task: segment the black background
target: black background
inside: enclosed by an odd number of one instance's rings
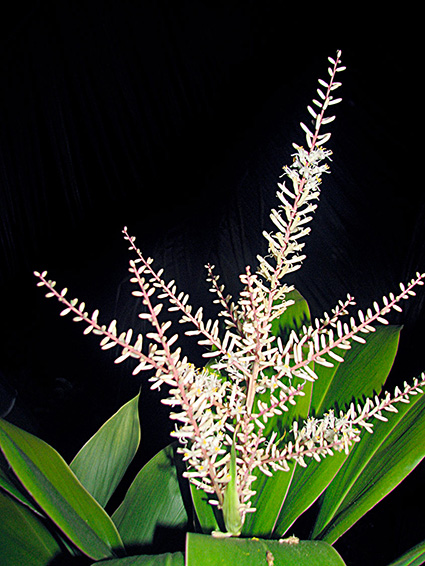
[[[124,2],[96,0],[88,2],[14,2],[12,11],[1,19],[0,38],[0,277],[1,290],[0,413],[51,443],[69,460],[106,419],[141,388],[142,443],[139,465],[170,441],[167,413],[143,377],[132,378],[130,365],[114,366],[112,354],[99,351],[94,337],[83,337],[79,325],[58,318],[59,307],[36,288],[32,271],[47,269],[50,276],[93,309],[100,308],[104,323],[117,316],[123,329],[137,323],[137,306],[129,294],[126,247],[119,232],[126,224],[138,243],[190,295],[195,306],[210,302],[203,264],[213,262],[231,292],[238,291],[238,274],[266,249],[261,230],[271,228],[266,213],[275,203],[275,188],[283,165],[291,162],[291,142],[304,143],[299,121],[309,119],[305,109],[314,95],[318,77],[326,78],[327,56],[343,50],[342,104],[336,106],[330,147],[333,151],[332,174],[324,179],[323,194],[306,249],[308,258],[292,280],[309,301],[314,316],[331,307],[349,291],[363,308],[425,268],[424,224],[425,208],[423,173],[421,88],[422,55],[415,16],[388,13],[374,20],[352,14],[336,22],[321,20],[304,7],[290,8],[281,2],[192,1]],[[382,566],[425,537],[422,510],[424,465],[336,544],[348,564]],[[404,324],[399,353],[391,378],[392,384],[414,377],[423,370],[424,294],[419,292],[391,322]],[[191,342],[184,345],[196,363],[201,358]]]

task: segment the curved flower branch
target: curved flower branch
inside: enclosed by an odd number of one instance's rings
[[[71,314],[74,320],[85,324],[85,332],[101,336],[100,347],[105,350],[116,346],[120,350],[115,363],[131,358],[137,362],[132,372],[150,371],[151,389],[168,386],[168,397],[161,402],[171,406],[170,418],[177,423],[172,436],[178,440],[187,468],[184,474],[192,484],[208,493],[212,504],[222,510],[228,534],[238,536],[246,514],[255,511],[251,504],[253,493],[252,484],[259,472],[270,476],[277,471],[287,471],[291,460],[304,467],[308,458],[319,460],[336,451],[349,451],[352,444],[359,441],[362,429],[372,433],[373,419],[386,420],[384,412],[395,411],[397,402],[409,402],[410,396],[422,392],[425,376],[381,398],[367,399],[363,406],[353,406],[336,416],[332,408],[321,418],[312,417],[286,422],[284,434],[267,430],[267,421],[277,416],[282,419],[304,394],[305,384],[318,379],[313,365],[333,366],[333,362],[344,362],[338,350],[351,348],[352,341],[365,343],[364,335],[374,331],[374,324],[388,324],[387,317],[391,310],[401,310],[400,303],[414,294],[417,287],[423,285],[425,274],[418,273],[407,285],[400,284],[400,293],[383,298],[381,307],[376,301],[365,313],[359,310],[356,317],[350,316],[350,308],[356,304],[351,296],[298,333],[293,330],[285,340],[272,334],[272,322],[280,318],[293,303],[290,293],[294,288],[283,282],[285,276],[300,268],[304,259],[304,239],[310,232],[309,224],[319,199],[322,174],[330,172],[325,160],[330,160],[331,152],[323,147],[331,136],[321,130],[336,118],[327,114],[327,110],[342,100],[333,96],[340,84],[335,78],[343,69],[339,50],[335,59],[331,58],[327,81],[319,80],[318,97],[307,110],[313,119],[313,129],[301,123],[306,139],[307,150],[294,143],[293,165],[284,167],[284,176],[290,181],[277,184],[279,207],[271,211],[270,218],[277,231],[263,233],[268,245],[268,256],[258,256],[258,271],[254,274],[249,267],[239,276],[243,287],[236,301],[226,294],[211,265],[207,265],[208,282],[221,310],[217,319],[205,319],[202,308],[194,310],[186,293],[179,292],[174,281],[167,282],[162,278],[163,270],[154,270],[152,258],[145,258],[126,228],[122,232],[135,258],[130,261],[131,282],[135,285],[133,295],[141,299],[142,310],[138,316],[152,326],[146,335],[134,334],[132,329],[118,333],[115,319],[108,326],[98,322],[99,311],[88,314],[84,303],[67,298],[67,288],[57,292],[55,282],[47,278],[47,272],[35,272],[39,285],[47,288],[47,297],[54,297],[63,305],[62,316]],[[164,317],[165,309],[178,312],[186,334],[197,336],[198,344],[206,348],[204,355],[209,361],[205,368],[196,368],[177,346],[179,335],[172,331],[172,322]]]

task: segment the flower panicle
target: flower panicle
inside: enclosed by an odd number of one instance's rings
[[[326,159],[330,159],[332,152],[324,148],[324,144],[329,141],[331,133],[321,133],[322,127],[332,122],[336,116],[324,116],[329,107],[339,103],[342,99],[333,97],[334,91],[342,85],[336,81],[337,74],[345,69],[341,64],[341,51],[337,51],[336,59],[328,58],[331,65],[328,69],[329,77],[328,81],[320,79],[317,91],[318,96],[307,109],[312,118],[313,125],[311,129],[303,121],[300,125],[305,134],[307,149],[300,145],[294,144],[293,162],[291,166],[284,166],[284,175],[292,182],[289,188],[285,182],[278,183],[279,190],[277,194],[280,204],[279,209],[272,209],[270,218],[277,229],[276,233],[262,232],[268,243],[268,250],[271,261],[260,255],[256,257],[259,262],[259,272],[273,287],[278,285],[279,280],[300,268],[305,257],[302,251],[305,244],[300,240],[309,234],[310,229],[307,225],[312,219],[312,215],[318,206],[314,202],[320,198],[320,186],[322,173],[329,173],[329,166],[321,163]]]
[[[278,208],[272,210],[270,217],[276,229],[274,233],[264,232],[269,254],[265,257],[258,256],[259,266],[255,273],[248,266],[240,276],[242,289],[235,300],[227,294],[211,264],[207,265],[207,280],[220,311],[217,319],[205,319],[202,308],[193,309],[188,294],[179,291],[174,280],[167,282],[163,279],[163,270],[154,268],[152,259],[144,256],[125,226],[122,233],[135,257],[129,264],[130,282],[135,286],[132,293],[141,303],[139,318],[149,325],[149,331],[143,335],[130,329],[118,332],[116,319],[106,325],[99,322],[99,310],[89,313],[84,302],[67,298],[68,289],[56,290],[56,282],[47,278],[47,272],[35,272],[39,285],[47,288],[46,297],[55,297],[63,306],[61,317],[70,314],[74,321],[85,323],[84,333],[99,335],[101,349],[119,348],[116,364],[132,358],[136,363],[132,375],[149,370],[151,389],[168,388],[168,396],[161,402],[170,407],[170,418],[176,423],[172,436],[180,442],[179,449],[186,464],[184,475],[193,485],[209,494],[211,504],[223,509],[227,489],[236,490],[242,524],[246,514],[255,511],[251,503],[254,492],[252,485],[259,471],[270,476],[276,471],[288,471],[292,460],[304,467],[309,458],[319,460],[337,451],[349,452],[351,445],[359,441],[362,430],[373,432],[373,419],[385,421],[389,413],[397,411],[397,403],[406,403],[425,386],[425,375],[400,389],[366,400],[363,405],[352,405],[337,417],[332,409],[319,418],[310,416],[305,420],[286,425],[284,417],[305,393],[305,384],[317,380],[314,364],[330,367],[344,361],[344,350],[351,348],[353,340],[364,344],[364,336],[374,331],[376,324],[388,324],[387,315],[393,310],[400,311],[403,300],[415,295],[416,287],[424,284],[425,274],[418,273],[408,284],[400,283],[400,292],[383,297],[380,305],[376,300],[365,312],[358,310],[356,317],[350,313],[356,302],[351,295],[298,332],[292,330],[284,338],[277,336],[273,321],[280,318],[293,303],[290,293],[295,289],[283,281],[284,277],[300,268],[305,257],[303,240],[310,232],[309,224],[316,209],[322,174],[330,172],[325,160],[330,160],[331,152],[323,147],[331,136],[321,130],[336,117],[327,115],[328,109],[341,101],[333,95],[341,84],[335,79],[343,69],[339,50],[335,59],[329,58],[328,80],[320,80],[316,98],[307,109],[312,119],[312,125],[301,124],[308,149],[294,143],[293,164],[283,168],[285,181],[278,184]],[[184,333],[195,338],[205,350],[204,355],[208,362],[204,368],[198,369],[182,354],[178,342],[179,335],[164,315],[167,310],[178,314],[178,322],[184,324]],[[270,431],[270,419],[282,416],[283,432]]]
[[[126,226],[123,230],[124,238],[130,242],[130,250],[136,253],[138,259],[130,261],[130,271],[134,276],[130,281],[139,285],[141,290],[133,291],[133,295],[142,296],[146,291],[147,295],[144,299],[144,304],[150,303],[153,295],[157,292],[157,300],[169,302],[168,312],[176,311],[180,313],[179,323],[192,325],[190,329],[184,332],[189,336],[197,336],[198,344],[208,349],[202,354],[206,358],[215,358],[221,356],[232,363],[237,372],[247,375],[248,371],[246,367],[238,361],[237,357],[232,354],[238,343],[231,330],[227,331],[222,340],[219,334],[220,330],[219,319],[204,319],[202,306],[195,311],[189,303],[189,295],[178,291],[174,280],[167,283],[161,278],[163,270],[155,271],[152,265],[153,261],[149,258],[145,259],[142,253],[135,245],[135,238],[129,235]],[[149,320],[152,313],[138,315]],[[162,306],[156,305],[157,315],[162,310]]]
[[[102,337],[100,345],[103,350],[107,350],[118,345],[122,352],[114,362],[119,363],[130,357],[137,359],[142,367],[139,369],[164,369],[164,366],[152,357],[142,351],[144,341],[144,337],[141,333],[134,336],[133,329],[129,329],[118,334],[117,323],[115,319],[110,322],[108,326],[98,322],[99,314],[98,308],[90,315],[84,302],[80,302],[77,298],[69,299],[66,296],[68,292],[67,287],[59,291],[56,288],[56,281],[47,279],[47,271],[39,272],[35,271],[34,274],[38,279],[37,286],[41,287],[45,286],[47,289],[46,297],[49,298],[55,297],[64,307],[59,316],[73,315],[73,321],[78,322],[84,322],[86,326],[84,334],[92,333]]]
[[[410,297],[415,295],[415,287],[424,285],[425,273],[418,273],[406,284],[400,283],[400,293],[396,295],[391,292],[388,296],[384,296],[381,305],[376,301],[365,312],[358,310],[357,317],[350,316],[348,307],[355,304],[354,298],[348,294],[346,301],[340,301],[329,316],[326,312],[321,319],[317,319],[308,327],[304,327],[299,335],[293,331],[284,345],[279,338],[277,342],[278,352],[275,356],[275,364],[276,378],[279,382],[286,376],[297,376],[309,381],[314,381],[317,377],[309,365],[313,362],[323,366],[332,367],[335,362],[344,362],[343,354],[337,350],[350,350],[353,341],[363,343],[367,342],[363,336],[375,331],[375,323],[389,325],[387,316],[391,310],[402,311],[401,303]],[[342,317],[350,317],[345,322]]]
[[[360,441],[361,431],[365,430],[369,433],[373,433],[373,419],[385,422],[389,419],[383,413],[398,413],[397,403],[410,403],[410,397],[422,393],[425,386],[425,372],[418,378],[414,378],[412,385],[405,382],[402,389],[396,387],[392,396],[389,392],[384,392],[381,397],[377,395],[373,398],[367,398],[363,405],[351,403],[347,412],[340,411],[340,415],[336,416],[332,409],[319,418],[310,416],[300,424],[294,420],[291,432],[291,439],[281,449],[276,441],[278,435],[274,432],[267,445],[266,450],[262,453],[258,467],[266,476],[283,467],[287,467],[290,460],[294,460],[303,467],[307,466],[306,459],[313,458],[318,461],[336,451],[344,451],[347,455],[352,444]]]
[[[210,283],[210,292],[216,294],[217,298],[213,300],[213,303],[220,305],[222,309],[218,314],[220,316],[224,318],[224,323],[227,329],[234,328],[241,334],[241,326],[242,322],[239,318],[236,306],[232,299],[232,295],[224,295],[225,286],[219,284],[220,276],[215,273],[214,270],[215,266],[207,263],[206,268],[208,272],[207,282]]]

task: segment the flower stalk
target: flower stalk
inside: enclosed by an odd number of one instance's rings
[[[119,348],[116,364],[132,357],[136,363],[133,374],[149,370],[152,390],[167,385],[169,396],[161,402],[170,406],[170,417],[176,424],[172,436],[177,439],[187,468],[183,475],[194,485],[208,494],[210,503],[222,510],[227,535],[240,535],[246,513],[256,512],[252,506],[253,484],[260,472],[269,475],[288,470],[291,460],[304,467],[311,458],[318,461],[336,451],[349,452],[351,446],[360,440],[362,431],[373,432],[373,419],[386,420],[385,412],[397,411],[396,404],[409,402],[411,396],[422,392],[425,376],[381,398],[367,399],[362,406],[352,406],[336,415],[332,407],[320,418],[312,415],[286,422],[285,415],[305,393],[306,384],[317,379],[315,365],[331,366],[344,361],[338,350],[351,348],[353,340],[364,344],[366,335],[375,330],[374,324],[388,324],[387,316],[393,310],[400,311],[402,301],[414,295],[417,287],[423,285],[425,274],[418,273],[408,284],[400,284],[400,292],[383,297],[381,306],[376,301],[366,312],[358,311],[357,318],[349,313],[356,301],[350,294],[331,311],[284,339],[272,333],[272,322],[280,318],[293,303],[290,294],[294,287],[283,282],[286,276],[300,268],[305,257],[303,240],[310,232],[309,224],[319,199],[322,174],[329,173],[330,150],[324,148],[331,135],[321,130],[336,118],[327,114],[328,109],[342,100],[333,96],[340,83],[335,78],[343,69],[339,50],[335,59],[329,57],[328,81],[319,80],[318,97],[307,110],[313,119],[313,129],[302,123],[307,149],[294,143],[293,165],[283,167],[285,181],[278,183],[277,195],[279,206],[271,211],[270,218],[277,231],[263,233],[268,245],[268,256],[258,256],[258,270],[254,274],[249,266],[239,277],[243,287],[236,300],[226,293],[211,265],[207,265],[207,280],[221,310],[216,319],[205,319],[202,308],[194,310],[186,293],[179,292],[174,281],[167,282],[162,278],[163,270],[155,270],[152,258],[145,258],[126,228],[122,232],[135,258],[130,261],[130,282],[136,285],[133,295],[141,300],[143,308],[138,317],[150,323],[151,329],[144,337],[130,329],[118,333],[115,319],[108,326],[98,323],[99,311],[88,313],[83,302],[67,298],[67,288],[57,292],[55,282],[47,278],[47,272],[35,272],[39,285],[47,288],[47,297],[55,297],[64,307],[60,315],[73,314],[73,320],[85,323],[85,332],[101,336],[101,349]],[[178,312],[186,334],[196,336],[209,363],[203,368],[196,368],[177,346],[179,335],[171,332],[172,323],[164,315],[165,309]],[[266,422],[277,417],[284,423],[284,431],[267,431]]]

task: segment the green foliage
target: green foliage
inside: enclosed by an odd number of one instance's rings
[[[117,487],[134,456],[138,448],[140,440],[140,432],[139,417],[137,408],[139,396],[136,397],[123,406],[120,410],[103,425],[100,429],[83,447],[71,462],[70,467],[81,483],[98,502],[104,507]]]
[[[5,566],[16,564],[46,566],[56,556],[83,554],[110,566],[181,566],[185,560],[182,552],[125,556],[125,548],[140,552],[153,546],[158,529],[173,529],[183,533],[190,527],[187,510],[205,535],[188,534],[185,553],[188,565],[239,564],[265,564],[266,552],[288,564],[344,564],[330,545],[400,482],[425,456],[425,397],[418,395],[408,403],[401,403],[397,412],[388,413],[388,422],[376,421],[373,434],[365,432],[349,453],[337,452],[318,461],[311,459],[305,468],[293,461],[288,472],[278,472],[270,477],[260,473],[256,481],[255,512],[248,515],[242,531],[242,539],[209,537],[210,532],[220,530],[220,525],[206,494],[193,486],[188,488],[174,444],[163,449],[140,470],[120,504],[110,518],[98,503],[105,505],[126,471],[139,445],[138,395],[116,412],[83,447],[68,467],[56,451],[41,440],[5,421],[0,421],[0,446],[12,470],[0,469],[0,556]],[[319,377],[303,400],[303,413],[309,410],[319,415],[329,403],[344,408],[352,402],[382,390],[396,353],[400,332],[400,327],[380,326],[364,344],[353,343],[352,349],[341,351],[344,362],[335,362],[333,368],[315,367]],[[310,540],[291,545],[271,540],[283,537],[301,514],[315,502],[319,502]],[[298,293],[296,303],[285,312],[286,328],[296,328],[309,317],[308,305]],[[399,566],[420,564],[424,546],[419,545],[392,565]],[[273,416],[272,426],[283,431],[289,429],[294,412]],[[282,334],[283,325],[281,319],[274,329]]]
[[[113,514],[112,518],[120,533],[126,546],[147,546],[153,544],[155,533],[158,528],[167,529],[184,529],[187,525],[188,519],[180,490],[175,457],[175,446],[170,445],[155,455],[139,472],[131,485],[122,503]]]
[[[253,539],[240,539],[236,538],[228,539],[221,539],[198,534],[188,533],[186,552],[186,566],[230,566],[238,564],[246,566],[257,566],[285,564],[287,566],[324,566],[343,566],[344,562],[337,552],[330,545],[315,541],[295,541],[284,542]]]
[[[79,550],[91,558],[98,560],[115,556],[122,548],[122,542],[114,525],[106,513],[83,487],[62,458],[52,447],[36,437],[1,419],[0,424],[0,439],[2,451],[20,482],[39,507],[58,527]]]
[[[338,350],[338,355],[344,358],[344,362],[332,361],[334,367],[330,368],[316,364],[315,371],[318,377],[313,386],[312,409],[316,415],[321,415],[333,405],[343,410],[353,401],[359,401],[380,393],[392,367],[398,348],[401,327],[389,325],[376,327],[375,332],[369,334],[365,345],[353,342],[349,350]]]
[[[425,541],[423,541],[417,545],[402,556],[390,564],[389,566],[422,566],[425,562]]]
[[[332,543],[347,530],[365,513],[397,486],[416,466],[424,458],[425,418],[425,397],[419,395],[408,404],[403,404],[397,413],[388,414],[388,422],[376,422],[373,434],[367,436],[352,449],[343,468],[338,473],[322,498],[319,512],[312,536]]]
[[[138,446],[140,433],[137,406],[138,396],[125,405],[84,445],[69,467],[53,449],[40,440],[5,421],[0,422],[1,448],[24,489],[5,471],[1,472],[0,515],[9,519],[1,522],[1,557],[6,565],[19,562],[42,566],[65,549],[57,540],[67,540],[74,552],[80,552],[111,566],[183,564],[182,553],[114,558],[113,553],[128,548],[146,548],[152,545],[158,528],[187,529],[187,498],[180,488],[184,484],[172,444],[161,451],[141,469],[118,508],[109,519],[93,498],[105,504],[125,472]],[[354,446],[349,455],[342,451],[319,461],[311,460],[305,468],[293,463],[289,472],[278,472],[271,477],[260,475],[257,480],[256,512],[249,515],[242,533],[244,537],[282,537],[302,513],[321,496],[311,537],[332,543],[400,482],[423,458],[425,449],[422,440],[425,433],[425,397],[418,395],[409,403],[401,404],[398,413],[389,413],[389,422],[376,422],[373,434],[365,433],[361,441]],[[357,391],[358,397],[382,390],[396,352],[400,329],[386,325],[370,336],[365,345],[355,344],[345,354],[345,363],[336,363],[332,373],[322,366],[317,372],[327,373],[327,391],[311,388],[312,411],[321,412],[324,399],[334,390],[341,406],[351,402],[349,391]],[[272,555],[301,565],[301,560],[328,560],[328,564],[343,564],[337,553],[328,555],[331,547],[314,542],[292,545],[250,540],[218,539],[208,536],[201,538],[190,535],[187,546],[188,564],[206,564],[213,556],[216,564],[231,564],[242,553],[254,564],[261,563],[270,544]],[[206,495],[192,486],[193,509],[204,532],[219,530],[212,507],[206,502]],[[420,548],[410,562],[398,562],[394,564],[419,564]],[[287,415],[283,414],[277,427],[288,428]],[[299,310],[299,316],[305,317],[306,308]],[[291,324],[297,323],[295,314]]]
[[[0,491],[0,559],[2,566],[46,566],[51,559],[61,554],[62,550],[55,538],[41,519],[27,508]]]
[[[7,469],[7,464],[5,464],[5,469],[0,468],[0,487],[15,499],[22,503],[36,513],[38,513],[38,510],[34,503],[29,496],[25,492],[16,477],[10,469]]]
[[[396,295],[392,293],[355,318],[348,313],[355,300],[349,296],[321,319],[312,320],[308,304],[299,292],[281,281],[302,265],[304,242],[320,191],[320,177],[329,167],[321,162],[332,154],[323,147],[331,135],[319,131],[335,118],[324,111],[341,100],[332,95],[340,85],[336,75],[344,70],[338,51],[336,60],[329,58],[328,81],[319,80],[318,98],[308,110],[313,119],[314,131],[302,123],[308,150],[296,144],[293,164],[283,169],[291,187],[279,182],[279,209],[272,209],[270,217],[278,231],[265,234],[269,255],[258,256],[259,268],[254,275],[249,266],[239,277],[244,286],[236,303],[225,295],[212,266],[208,266],[209,280],[226,323],[223,333],[219,320],[204,320],[202,308],[194,312],[185,293],[178,292],[174,282],[166,283],[138,248],[126,228],[122,231],[137,259],[130,262],[131,282],[138,286],[133,293],[147,307],[139,314],[153,329],[145,335],[150,344],[144,349],[142,334],[133,337],[133,329],[118,333],[115,319],[107,326],[98,322],[99,310],[89,315],[83,302],[66,298],[67,288],[57,291],[45,272],[35,272],[41,286],[64,307],[60,315],[72,314],[75,321],[87,324],[85,332],[100,335],[102,349],[118,346],[121,351],[115,361],[138,360],[133,374],[153,369],[152,389],[167,384],[170,396],[162,401],[172,408],[170,416],[177,424],[172,434],[182,445],[165,447],[140,470],[117,509],[109,516],[104,508],[129,468],[141,440],[137,396],[119,409],[81,449],[69,466],[50,445],[4,420],[0,420],[0,447],[8,464],[0,467],[0,560],[6,566],[19,565],[48,566],[54,560],[68,558],[112,566],[159,566],[260,565],[337,566],[345,563],[330,545],[403,480],[425,456],[425,398],[420,387],[425,385],[425,376],[391,395],[382,392],[397,351],[400,328],[388,325],[387,314],[424,284],[425,274],[418,274]],[[173,322],[158,319],[166,299],[170,310],[180,311],[180,322],[193,325],[187,334],[198,336],[206,357],[215,361],[197,369],[174,345],[179,336],[166,334]],[[314,502],[316,513],[311,526],[311,540],[282,539],[297,520]],[[186,534],[186,545],[175,549],[169,540],[156,555],[159,532]],[[424,542],[398,560],[391,566],[419,565],[424,557]]]
[[[311,405],[311,412],[318,415],[323,414],[325,407],[338,406],[342,409],[352,401],[356,402],[375,393],[380,392],[392,366],[396,354],[400,330],[400,327],[382,326],[377,328],[375,333],[371,334],[365,344],[354,343],[350,350],[341,350],[345,362],[335,362],[333,369],[322,366],[315,367],[318,379],[313,386]],[[347,471],[346,461],[349,456],[342,451],[326,457],[320,462],[311,459],[306,468],[297,465],[285,501],[282,501],[282,510],[276,522],[275,533],[280,536],[286,533],[293,523],[306,509],[310,507],[333,480],[337,473],[342,477],[346,477]],[[364,432],[361,442],[353,447],[352,452],[374,439],[375,435]],[[327,391],[320,385],[323,381],[327,386]],[[332,403],[329,398],[330,393],[335,395]],[[323,404],[326,397],[329,405]]]
[[[183,552],[148,555],[125,556],[125,548],[142,551],[153,546],[158,529],[176,529],[182,533],[190,527],[187,511],[190,507],[196,523],[205,535],[189,534],[186,545],[187,565],[234,564],[244,560],[244,564],[265,564],[266,551],[289,564],[343,564],[342,560],[329,545],[350,528],[357,520],[395,487],[425,456],[425,397],[418,395],[408,403],[400,403],[398,412],[388,413],[388,422],[376,421],[373,434],[366,432],[347,455],[343,450],[318,462],[312,458],[305,468],[292,461],[289,471],[276,473],[271,477],[261,474],[256,481],[255,512],[248,515],[242,533],[243,539],[220,539],[206,535],[221,529],[206,493],[192,486],[188,490],[174,444],[163,449],[140,470],[120,504],[110,518],[98,503],[105,505],[126,471],[138,447],[140,436],[137,395],[116,412],[82,448],[68,467],[55,450],[39,439],[5,421],[0,421],[0,446],[12,470],[0,469],[0,555],[5,566],[18,563],[46,566],[55,556],[83,554],[110,566],[181,566],[184,562]],[[400,327],[382,326],[369,336],[365,345],[354,343],[350,350],[341,351],[344,363],[335,362],[333,368],[315,367],[319,379],[309,391],[310,397],[302,405],[319,415],[333,398],[340,408],[382,390],[396,354],[400,331]],[[299,516],[317,500],[317,515],[312,526],[312,540],[293,545],[270,540],[284,536]],[[295,328],[309,317],[308,304],[297,294],[297,302],[285,312],[286,327]],[[392,565],[399,566],[419,564],[424,550],[421,544]],[[286,431],[295,413],[273,416],[272,426]],[[282,319],[274,330],[282,333]]]

